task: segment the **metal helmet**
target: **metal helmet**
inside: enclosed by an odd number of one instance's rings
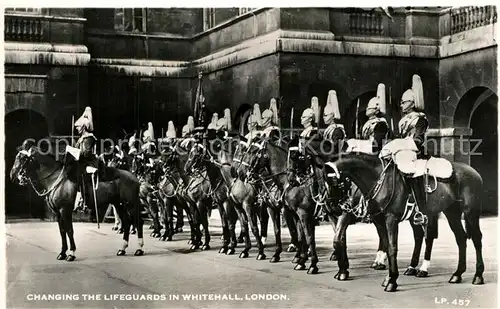
[[[176,130],[173,121],[169,121],[168,124],[168,128],[166,133],[166,137],[169,138],[176,138]]]
[[[377,90],[377,96],[372,98],[368,103],[366,111],[367,116],[371,115],[371,111],[375,109],[375,114],[378,112],[385,115],[386,111],[386,102],[385,85],[381,83],[381,84],[378,85]]]
[[[93,126],[92,113],[91,107],[89,107],[87,106],[84,111],[81,117],[75,122],[74,126],[77,127],[84,127],[88,132],[92,132],[94,128]]]
[[[328,96],[326,104],[323,113],[324,119],[326,124],[328,124],[328,125],[332,123],[334,119],[340,119],[341,117],[337,95],[335,90],[331,90],[328,92]]]
[[[412,87],[404,92],[401,99],[401,103],[406,102],[412,102],[411,107],[419,111],[424,111],[425,104],[424,103],[423,91],[423,87],[421,79],[418,75],[414,74],[412,78]]]

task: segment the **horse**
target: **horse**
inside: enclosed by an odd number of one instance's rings
[[[283,209],[283,214],[290,232],[291,238],[291,243],[286,251],[291,252],[297,251],[294,261],[296,261],[300,252],[296,249],[300,242],[300,231],[298,232],[299,225],[294,220],[292,211],[288,208],[283,206],[282,196],[283,186],[275,185],[275,178],[280,178],[286,173],[286,167],[277,171],[269,169],[262,171],[263,167],[258,167],[259,160],[263,155],[260,151],[264,148],[259,144],[253,141],[247,141],[243,138],[236,151],[233,159],[234,163],[232,168],[231,173],[235,179],[234,184],[238,184],[243,196],[251,197],[251,194],[256,195],[261,199],[261,203],[268,211],[273,222],[277,248],[270,262],[278,262],[282,251],[281,232],[281,222],[280,217],[281,209]],[[257,145],[256,149],[254,153],[254,148]],[[251,207],[247,210],[252,211]]]
[[[177,167],[178,154],[175,147],[171,146],[167,150],[163,151],[160,160],[161,167],[163,172],[158,185],[159,195],[162,202],[161,212],[165,228],[165,232],[160,238],[160,240],[167,241],[171,241],[174,234],[177,233],[181,233],[184,224],[183,211],[187,214],[190,225],[193,226],[194,222],[188,205],[181,196],[180,194],[183,184],[179,170]],[[174,208],[175,207],[177,214],[177,218],[176,227],[173,226]],[[192,243],[193,236],[191,240]]]
[[[234,144],[239,141],[231,138],[219,143],[217,140],[210,140],[207,148],[203,143],[197,142],[192,146],[187,160],[185,164],[185,170],[196,174],[205,173],[208,175],[212,187],[210,194],[219,211],[221,219],[222,229],[223,234],[222,237],[223,243],[219,251],[220,254],[225,254],[229,255],[234,254],[234,249],[238,243],[235,232],[235,227],[238,215],[232,202],[228,197],[228,192],[231,181],[228,176],[232,161],[232,153],[235,148]]]
[[[375,155],[350,153],[341,155],[335,162],[329,162],[325,167],[325,174],[329,180],[336,180],[330,185],[338,185],[344,183],[347,177],[354,182],[366,198],[369,211],[373,213],[383,215],[387,232],[388,246],[389,276],[383,281],[384,290],[388,292],[396,291],[398,286],[397,279],[399,275],[397,261],[398,225],[406,211],[406,202],[411,190],[402,174],[398,170],[396,165],[392,159],[387,162],[383,162]],[[472,239],[476,252],[476,270],[472,283],[476,285],[484,284],[484,264],[482,254],[482,235],[479,225],[481,206],[482,179],[478,172],[468,165],[454,161],[452,165],[453,171],[450,177],[445,179],[435,177],[435,187],[433,192],[427,195],[427,202],[429,222],[433,222],[440,212],[444,213],[455,236],[459,252],[458,266],[448,282],[453,283],[460,283],[466,268],[466,247],[467,237]],[[462,213],[465,219],[465,232],[461,222]],[[423,234],[423,229],[421,235],[414,235],[420,238]]]
[[[64,163],[57,160],[52,150],[46,151],[35,146],[35,141],[27,139],[20,146],[10,173],[10,180],[23,186],[30,184],[39,196],[43,197],[49,208],[55,213],[59,228],[62,244],[61,250],[56,259],[61,260],[72,261],[76,259],[75,252],[76,248],[72,220],[72,215],[74,203],[78,189],[79,166],[77,162]],[[140,203],[138,197],[139,183],[136,177],[129,172],[112,168],[106,168],[103,174],[107,176],[99,182],[96,191],[96,198],[98,207],[107,207],[110,203],[115,205],[123,224],[124,230],[123,238],[124,242],[121,248],[117,251],[117,255],[121,256],[126,254],[125,250],[128,246],[130,225],[131,221],[137,222],[139,248],[135,251],[134,255],[139,256],[144,255],[143,246],[143,222],[140,216]],[[71,160],[66,153],[63,160]],[[68,249],[67,238],[70,244],[68,256],[66,252]]]

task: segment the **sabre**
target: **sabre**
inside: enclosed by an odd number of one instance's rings
[[[391,87],[389,87],[389,99],[390,115],[391,131],[392,131],[394,135],[396,135],[395,133],[394,122],[393,111],[392,102],[392,98]]]
[[[74,144],[74,125],[75,121],[74,119],[74,115],[72,115],[72,119],[71,134],[71,145],[73,148]]]
[[[359,112],[360,98],[358,98],[357,103],[356,111],[355,126],[355,138],[358,139],[359,139],[359,123],[358,125]]]
[[[91,174],[92,186],[93,196],[95,208],[96,214],[96,219],[98,227],[99,230],[100,228],[100,223],[97,204],[96,195],[96,189],[94,177],[94,174]]]
[[[292,107],[291,111],[290,126],[290,139],[294,138],[293,137],[293,125],[294,111],[294,107]]]

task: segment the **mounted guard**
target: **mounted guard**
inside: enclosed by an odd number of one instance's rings
[[[346,138],[346,133],[343,125],[339,123],[341,117],[337,95],[335,90],[329,90],[328,95],[327,102],[323,114],[323,119],[327,127],[323,132],[323,139],[332,143],[333,150],[337,153],[339,153],[342,147],[342,141]]]
[[[251,114],[249,116],[247,122],[247,127],[249,132],[245,135],[245,139],[247,140],[247,143],[251,143],[254,139],[259,137],[261,135],[261,131],[258,130],[259,120],[261,117],[260,107],[259,104],[254,104],[254,107]]]
[[[377,88],[377,95],[369,100],[366,110],[366,116],[369,118],[363,126],[361,133],[361,140],[355,139],[348,140],[348,152],[355,152],[357,151],[371,154],[375,153],[379,153],[382,148],[387,141],[389,133],[389,126],[387,120],[385,119],[386,109],[386,99],[385,84],[379,84]]]
[[[402,96],[400,104],[404,115],[399,124],[399,130],[400,134],[399,138],[384,146],[379,156],[386,159],[392,157],[399,170],[404,176],[411,188],[417,204],[417,209],[414,218],[414,223],[418,225],[427,225],[428,221],[427,215],[426,194],[422,176],[425,172],[425,165],[421,167],[422,163],[426,165],[426,160],[417,160],[424,157],[425,153],[425,135],[429,125],[427,118],[424,112],[424,105],[423,88],[421,78],[417,75],[413,75],[412,82],[412,88],[405,91]]]
[[[90,107],[86,107],[84,112],[80,118],[76,121],[74,125],[78,132],[81,135],[74,147],[68,145],[66,148],[66,152],[70,154],[78,163],[78,174],[80,175],[78,183],[79,190],[76,197],[75,206],[83,198],[84,208],[87,208],[91,190],[93,193],[95,207],[97,207],[96,202],[95,189],[98,182],[93,178],[96,174],[99,162],[95,152],[95,147],[97,143],[97,139],[92,132],[94,128],[93,126],[92,111]]]
[[[259,124],[261,133],[261,137],[266,138],[272,142],[276,142],[280,140],[281,134],[279,126],[279,120],[277,102],[275,98],[270,99],[270,104],[269,108],[262,112],[261,119],[259,120]]]

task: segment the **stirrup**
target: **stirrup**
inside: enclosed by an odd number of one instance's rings
[[[426,215],[419,211],[417,211],[414,216],[413,220],[415,225],[427,225],[428,223],[428,219],[427,215]]]

